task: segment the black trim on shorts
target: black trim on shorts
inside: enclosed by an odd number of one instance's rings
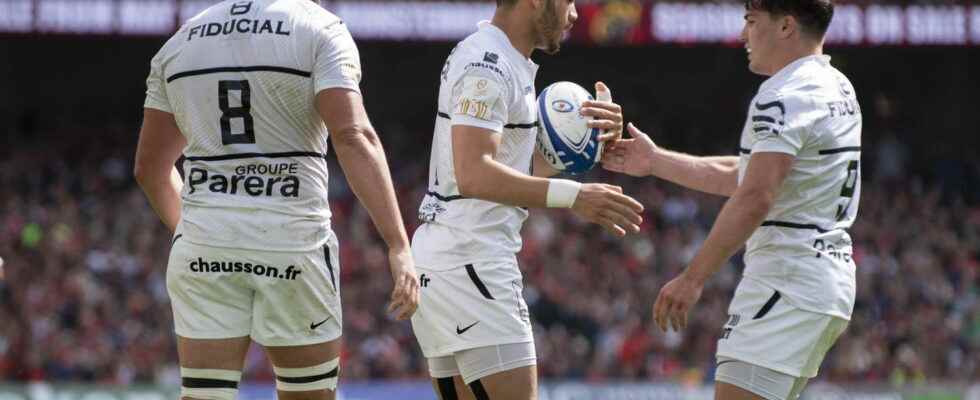
[[[209,156],[186,156],[185,161],[219,161],[249,158],[275,158],[298,157],[309,157],[322,158],[326,159],[327,155],[323,153],[300,151],[293,151],[289,152],[267,153],[245,153],[229,154]]]
[[[178,234],[172,239],[171,246],[173,246],[176,242],[176,241],[182,237],[182,234]]]
[[[483,296],[487,299],[492,300],[496,300],[490,293],[486,286],[478,276],[472,264],[466,264],[465,268],[471,280]]]
[[[239,66],[221,67],[193,70],[186,71],[174,74],[167,78],[166,82],[169,83],[175,80],[186,77],[209,74],[227,72],[257,72],[261,71],[268,72],[277,72],[295,75],[308,78],[312,75],[310,71],[304,71],[286,67],[258,65],[259,66]]]
[[[491,400],[480,380],[476,380],[469,384],[469,385],[474,395],[477,400]]]
[[[451,376],[446,378],[436,378],[436,381],[439,393],[440,400],[458,400],[457,393],[455,389],[454,380]]]
[[[503,127],[506,129],[529,129],[534,128],[539,126],[538,120],[533,122],[520,124],[505,124]],[[438,111],[436,116],[445,119],[451,119],[450,115],[444,112]]]
[[[323,374],[310,376],[300,377],[290,377],[276,376],[277,380],[284,383],[298,384],[309,383],[327,379],[337,377],[339,373],[339,367],[335,367],[334,369],[328,372]]]
[[[325,244],[323,248],[324,250],[324,258],[329,272],[332,285],[335,291],[337,289],[335,280],[334,273],[331,261],[330,253],[329,244]]]
[[[781,293],[777,290],[767,301],[759,311],[753,316],[753,320],[759,319],[765,316],[769,312],[770,312],[773,307],[776,303],[781,297]]]
[[[182,386],[186,388],[201,388],[205,389],[218,388],[222,388],[237,389],[239,383],[236,381],[217,379],[204,378],[182,377]]]

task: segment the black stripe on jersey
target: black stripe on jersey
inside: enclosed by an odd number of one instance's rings
[[[740,147],[739,146],[738,151],[739,153],[744,154],[751,154],[751,151],[752,150]]]
[[[504,129],[529,129],[534,128],[539,126],[539,121],[533,121],[535,122],[520,124],[508,124],[504,125]],[[446,113],[440,111],[436,113],[438,117],[446,119],[451,119],[450,115]]]
[[[799,229],[806,229],[815,230],[821,233],[829,232],[829,230],[824,229],[814,224],[804,224],[782,221],[767,220],[762,223],[761,226],[771,226],[788,228]]]
[[[167,78],[166,82],[169,83],[175,80],[186,77],[216,73],[229,72],[256,72],[260,71],[271,72],[277,72],[295,75],[310,78],[312,72],[277,66],[259,66],[246,66],[224,67],[220,67],[203,69],[186,71],[174,74]]]
[[[425,194],[435,197],[439,200],[444,202],[448,202],[456,200],[464,199],[466,198],[460,195],[446,196],[441,195],[438,193],[431,191],[427,191],[427,193]]]
[[[331,378],[338,376],[339,372],[339,367],[335,367],[334,369],[328,372],[323,374],[310,376],[300,377],[290,377],[276,376],[276,380],[285,383],[299,384],[308,383],[314,382]]]
[[[767,116],[762,115],[752,116],[752,121],[755,122],[760,122],[777,123],[777,122],[774,118]],[[784,123],[780,120],[778,123],[781,125]]]
[[[182,377],[182,386],[186,388],[221,388],[238,389],[238,382],[236,381],[217,379],[202,378]]]
[[[819,149],[818,154],[823,155],[840,153],[845,152],[861,152],[861,146],[851,146],[849,147],[844,147],[828,149],[820,150]]]
[[[243,153],[229,154],[210,156],[189,156],[184,159],[187,161],[218,161],[249,158],[276,158],[299,157],[308,157],[325,158],[328,156],[322,153],[312,152],[295,151],[293,152],[265,153]]]
[[[756,109],[760,111],[764,111],[771,108],[776,107],[780,109],[782,115],[785,115],[786,112],[785,107],[781,101],[774,101],[772,102],[763,104],[757,103],[755,105]]]
[[[171,245],[173,246],[176,242],[176,241],[182,237],[182,234],[177,234],[172,240]]]
[[[495,300],[493,296],[490,293],[488,289],[476,273],[473,265],[468,263],[465,267],[467,273],[474,284],[482,295],[487,299],[491,300]]]

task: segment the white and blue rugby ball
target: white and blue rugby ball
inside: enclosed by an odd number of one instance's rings
[[[579,174],[590,170],[601,157],[602,145],[598,140],[600,130],[596,128],[588,128],[587,123],[591,118],[579,114],[582,102],[593,99],[592,95],[582,87],[572,82],[563,81],[554,83],[544,89],[537,98],[538,111],[541,128],[538,133],[537,142],[538,150],[556,171],[574,174]]]

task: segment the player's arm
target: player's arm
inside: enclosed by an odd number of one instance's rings
[[[752,154],[744,179],[723,207],[703,245],[683,272],[662,288],[654,307],[654,316],[658,325],[666,331],[668,322],[676,331],[686,327],[688,309],[696,302],[707,279],[714,275],[720,268],[738,249],[742,247],[755,230],[758,229],[773,205],[783,182],[792,168],[796,156],[779,152],[757,152]]]
[[[171,232],[175,230],[181,216],[181,204],[180,193],[183,183],[174,165],[186,143],[176,124],[173,114],[150,108],[145,108],[143,124],[139,136],[135,160],[134,175],[138,183],[147,197],[153,209]]]
[[[401,320],[410,318],[417,308],[419,284],[409,242],[397,201],[385,154],[377,134],[369,121],[359,90],[361,73],[359,55],[356,45],[345,26],[337,21],[327,21],[325,26],[319,30],[314,69],[315,106],[327,128],[340,164],[351,188],[361,203],[367,210],[376,228],[389,248],[388,259],[394,284],[388,310]]]
[[[725,196],[730,196],[735,192],[738,185],[738,156],[715,156],[701,157],[668,150],[658,146],[644,133],[629,123],[628,129],[634,139],[619,140],[605,151],[602,159],[603,167],[608,170],[641,177],[652,175],[698,191]]]
[[[453,125],[452,130],[452,141],[455,171],[458,188],[463,197],[476,198],[519,207],[547,207],[572,208],[574,212],[589,221],[599,224],[612,234],[622,236],[629,232],[637,233],[642,219],[639,214],[643,209],[642,205],[631,198],[622,194],[622,189],[616,186],[601,184],[582,184],[573,181],[557,179],[547,179],[524,174],[496,161],[495,156],[501,141],[501,134],[485,128],[465,125]]]

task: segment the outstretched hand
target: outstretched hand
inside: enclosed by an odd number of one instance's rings
[[[605,149],[601,161],[604,169],[639,177],[647,176],[652,173],[653,159],[658,148],[651,138],[630,123],[627,127],[633,139],[621,139]]]

